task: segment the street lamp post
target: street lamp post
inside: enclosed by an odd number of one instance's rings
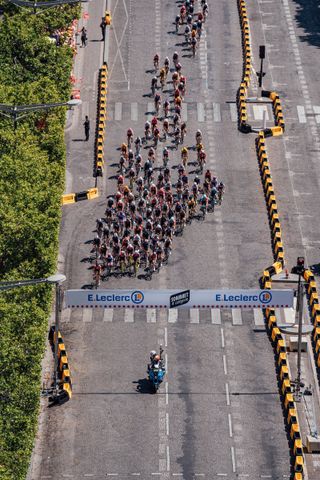
[[[0,282],[0,291],[4,291],[20,287],[33,285],[45,283],[54,284],[55,286],[55,322],[54,333],[55,331],[54,340],[54,378],[53,387],[54,395],[57,395],[58,387],[58,336],[60,316],[62,305],[61,298],[62,300],[62,295],[61,284],[66,280],[66,276],[60,273],[53,275],[46,278],[16,281]]]
[[[83,102],[79,99],[72,99],[66,102],[60,102],[45,104],[18,105],[0,104],[0,115],[13,119],[15,129],[17,125],[17,121],[24,117],[28,115],[28,113],[40,110],[48,110],[52,108],[55,108],[63,106],[67,106],[71,107],[80,105]]]
[[[301,389],[304,385],[301,380],[301,362],[302,340],[302,336],[309,334],[313,331],[313,325],[304,325],[302,321],[303,317],[304,289],[304,282],[301,280],[305,270],[304,261],[304,257],[298,257],[296,266],[292,267],[291,273],[295,275],[295,279],[287,278],[273,280],[278,283],[298,283],[297,294],[296,315],[295,322],[292,324],[277,325],[280,331],[285,334],[298,335],[297,358],[297,378],[292,382],[294,385],[296,401],[299,401],[301,397]]]

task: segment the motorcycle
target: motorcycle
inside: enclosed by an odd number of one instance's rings
[[[151,382],[154,392],[157,393],[158,389],[164,378],[166,371],[162,360],[161,358],[160,362],[152,367],[150,366],[148,370],[149,381]],[[162,348],[160,346],[160,359],[163,352]]]

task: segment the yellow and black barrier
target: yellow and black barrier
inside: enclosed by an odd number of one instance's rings
[[[99,197],[99,192],[97,187],[76,193],[69,194],[63,195],[61,201],[62,205],[79,202],[80,201],[87,200],[91,200],[96,198]]]
[[[98,89],[98,95],[96,136],[95,148],[94,169],[94,177],[103,176],[104,166],[104,148],[105,134],[107,115],[107,92],[108,68],[106,63],[104,63],[101,68],[99,72]]]
[[[72,397],[72,385],[71,374],[68,359],[64,342],[60,331],[56,332],[53,326],[50,331],[49,338],[52,348],[54,348],[56,339],[56,335],[58,335],[58,349],[57,353],[58,359],[58,372],[60,384],[58,400],[60,404],[61,403],[70,400]]]
[[[314,329],[312,335],[312,343],[314,356],[318,374],[318,378],[320,378],[320,308],[319,301],[315,279],[313,273],[309,270],[305,270],[304,275],[304,279],[306,282],[306,291],[308,302],[308,306],[311,319]]]
[[[272,100],[275,126],[259,131],[256,140],[256,149],[262,185],[263,187],[269,220],[272,250],[275,262],[264,271],[259,283],[262,289],[272,289],[272,276],[282,272],[284,265],[284,252],[281,226],[279,218],[279,213],[266,146],[266,138],[284,134],[285,124],[280,99],[276,92],[263,91],[262,95]],[[304,460],[301,445],[301,437],[295,402],[294,402],[285,340],[277,324],[275,309],[267,308],[264,312],[266,329],[276,357],[276,369],[280,396],[283,407],[289,441],[292,464],[292,480],[302,480],[304,469]],[[245,0],[238,0],[238,4],[242,39],[243,67],[242,79],[237,94],[238,116],[238,126],[241,132],[248,133],[254,131],[248,123],[247,106],[247,96],[250,80],[252,62],[250,38],[250,29]],[[318,314],[318,302],[313,290],[313,300],[312,309],[314,316]],[[320,327],[314,339],[318,340]],[[318,345],[320,351],[320,341]]]

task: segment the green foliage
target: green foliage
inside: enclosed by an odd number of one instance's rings
[[[15,131],[11,120],[0,115],[0,264],[1,280],[37,278],[45,277],[55,272],[58,247],[58,236],[61,212],[60,201],[64,187],[65,165],[64,127],[66,110],[62,107],[54,110],[34,112],[20,120]],[[26,474],[35,436],[39,403],[41,364],[47,332],[47,323],[52,301],[51,288],[45,284],[8,291],[0,294],[0,480],[23,480]],[[39,15],[31,15],[25,10],[1,1],[0,4],[5,12],[0,30],[0,103],[21,105],[67,101],[70,97],[70,75],[72,63],[72,53],[68,45],[58,46],[48,38],[57,29],[66,29],[80,13],[80,6],[64,6],[49,10]]]

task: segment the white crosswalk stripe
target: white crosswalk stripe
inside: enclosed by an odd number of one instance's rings
[[[122,103],[120,102],[116,102],[115,104],[115,108],[114,119],[117,121],[121,121],[122,119]]]
[[[132,104],[131,102],[131,120],[134,121],[138,121],[138,104],[137,102],[133,102]]]
[[[192,308],[194,309],[190,309],[190,323],[197,324],[199,323],[199,309]]]
[[[114,310],[111,308],[105,308],[104,310],[103,321],[106,322],[112,322],[113,320],[113,314]]]
[[[205,113],[204,104],[202,103],[197,103],[197,114],[198,122],[204,122],[205,120]]]
[[[112,322],[139,323],[144,322],[154,324],[160,321],[166,321],[170,324],[178,323],[183,324],[187,323],[192,324],[221,325],[225,322],[230,323],[230,313],[233,326],[240,326],[245,325],[249,328],[254,326],[261,327],[265,326],[263,311],[260,309],[246,309],[243,311],[239,308],[234,308],[230,310],[211,308],[208,316],[208,310],[203,310],[195,308],[191,309],[187,312],[177,309],[159,310],[155,308],[142,309],[135,309],[131,308],[125,309],[112,309],[113,308],[97,309],[83,308],[82,311],[79,309],[75,310],[68,309],[64,311],[62,322],[72,322],[77,323],[79,320],[85,323],[98,322]],[[276,318],[279,324],[291,324],[295,322],[295,308],[275,309]],[[304,322],[308,321],[306,312],[304,312]],[[115,315],[116,310],[119,312]],[[68,315],[67,311],[71,312]]]
[[[213,118],[214,122],[221,122],[221,113],[220,104],[218,103],[213,103]]]
[[[93,312],[93,310],[88,308],[84,308],[83,311],[82,319],[84,323],[87,323],[92,322]]]
[[[168,323],[175,323],[177,322],[178,314],[178,310],[176,309],[169,309],[168,314]]]
[[[188,117],[188,107],[187,103],[182,103],[181,112],[181,117],[182,121],[187,121]]]
[[[320,122],[320,106],[313,106],[313,110],[315,114],[315,119],[317,124],[319,124]]]
[[[147,322],[150,323],[155,323],[156,321],[156,309],[154,308],[150,308],[146,310],[147,316]]]
[[[181,119],[188,122],[188,118],[196,117],[197,121],[200,123],[206,122],[207,114],[209,119],[212,113],[214,123],[220,123],[224,120],[227,121],[238,122],[238,116],[237,105],[233,102],[229,103],[229,107],[224,104],[213,102],[212,106],[199,102],[182,102]],[[117,121],[126,120],[130,120],[134,122],[147,120],[151,121],[154,115],[153,113],[148,113],[146,118],[146,112],[154,112],[154,103],[150,102],[142,104],[135,102],[129,104],[125,104],[121,102],[115,102],[114,104],[110,104],[108,108],[108,119]],[[266,120],[270,122],[272,119],[271,105],[256,105],[248,103],[248,112],[249,122],[253,120],[263,122],[263,113],[266,112]],[[307,123],[307,114],[304,106],[297,105],[297,112],[298,122],[302,124]],[[320,106],[312,106],[316,123],[320,124]]]
[[[134,321],[134,309],[126,308],[124,311],[124,321],[127,323],[133,323]]]
[[[265,113],[267,122],[269,119],[269,113],[266,105],[253,105],[253,115],[255,120],[259,120],[262,121],[264,117],[264,111]]]
[[[304,106],[297,105],[297,111],[299,123],[305,123],[307,122],[305,110]]]
[[[230,310],[232,311],[232,324],[235,325],[242,325],[243,323],[241,309],[235,308]]]
[[[254,322],[256,326],[263,326],[265,325],[263,313],[261,309],[255,309],[253,310],[254,314]]]
[[[221,323],[221,313],[220,309],[216,308],[212,308],[214,309],[211,309],[211,323],[214,324],[220,325]]]

